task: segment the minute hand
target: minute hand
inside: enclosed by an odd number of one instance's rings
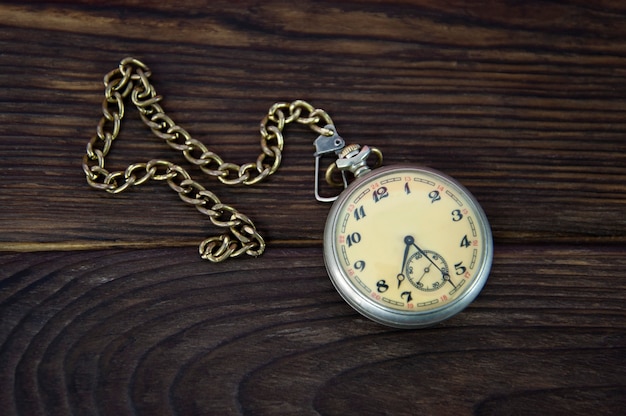
[[[449,283],[456,289],[457,287],[452,281],[449,274],[447,270],[444,271],[418,246],[414,243],[413,242],[413,246],[417,249],[417,251],[421,254],[433,265],[442,273],[443,280]]]
[[[444,275],[447,275],[447,270],[445,273],[426,253],[426,252],[421,249],[417,244],[413,243],[413,245],[420,254],[421,254]]]

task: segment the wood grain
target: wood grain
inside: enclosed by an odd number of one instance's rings
[[[626,5],[617,0],[585,1],[466,2],[447,0],[248,2],[184,0],[169,2],[75,0],[0,4],[0,388],[2,415],[231,415],[465,414],[484,415],[617,415],[626,407],[626,249]],[[254,162],[259,152],[258,123],[274,102],[305,99],[329,112],[345,140],[380,147],[388,164],[406,163],[429,166],[455,176],[475,194],[490,218],[495,240],[495,260],[489,282],[477,300],[465,312],[431,329],[408,331],[388,329],[361,318],[341,300],[326,275],[322,258],[322,233],[329,205],[314,202],[313,133],[301,127],[287,127],[283,164],[277,174],[256,187],[226,187],[190,167],[192,176],[252,219],[269,243],[265,256],[213,265],[199,260],[195,245],[218,230],[162,183],[149,183],[114,196],[87,187],[80,160],[101,116],[102,76],[128,55],[146,61],[169,116],[229,162]],[[159,157],[188,167],[184,158],[148,132],[130,107],[107,164],[112,170]]]
[[[105,251],[3,255],[6,277],[3,285],[2,316],[14,325],[3,325],[8,336],[3,348],[3,370],[12,377],[2,379],[2,402],[14,404],[18,414],[37,414],[45,410],[59,414],[94,414],[100,411],[110,414],[350,414],[355,408],[370,414],[460,413],[505,414],[520,403],[536,403],[517,414],[530,414],[545,406],[556,414],[577,414],[597,402],[596,412],[616,415],[624,403],[624,367],[610,365],[623,361],[626,345],[623,297],[625,288],[621,271],[626,265],[622,250],[610,248],[547,247],[543,252],[514,245],[497,251],[491,280],[479,297],[465,312],[432,329],[409,331],[387,329],[361,318],[337,296],[320,262],[321,249],[275,249],[258,260],[224,263],[207,268],[187,249]]]

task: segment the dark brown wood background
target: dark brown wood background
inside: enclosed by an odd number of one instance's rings
[[[95,2],[83,1],[0,3],[0,412],[4,415],[313,415],[619,415],[626,409],[626,5],[620,0],[528,1],[258,1]],[[255,188],[226,187],[190,168],[195,178],[253,219],[269,243],[264,256],[212,264],[198,258],[196,244],[218,230],[162,183],[149,183],[115,196],[87,187],[80,160],[101,116],[102,76],[127,56],[134,56],[149,64],[166,112],[179,124],[226,159],[241,163],[255,160],[259,150],[258,123],[273,102],[306,99],[330,113],[344,139],[382,148],[388,164],[409,163],[437,168],[461,180],[481,202],[494,228],[495,256],[491,277],[478,299],[461,314],[432,328],[412,331],[390,329],[360,318],[335,292],[323,266],[321,238],[328,206],[313,199],[313,135],[303,127],[288,127],[283,165],[277,174]],[[185,165],[185,159],[148,132],[131,109],[108,161],[112,170],[158,157]]]

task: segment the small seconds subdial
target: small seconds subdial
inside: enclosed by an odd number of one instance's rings
[[[408,279],[414,287],[420,290],[429,292],[439,290],[450,280],[447,263],[443,257],[434,251],[427,250],[423,250],[413,254],[408,260],[406,267],[406,274]]]

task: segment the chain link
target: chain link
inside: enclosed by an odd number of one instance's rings
[[[258,183],[277,171],[281,163],[284,141],[283,130],[287,124],[296,123],[308,126],[319,135],[331,136],[334,132],[321,126],[333,124],[327,113],[302,100],[297,100],[290,103],[281,102],[273,105],[260,123],[261,143],[261,152],[255,162],[246,163],[242,165],[226,162],[216,153],[210,150],[167,116],[160,104],[162,100],[149,80],[152,74],[148,67],[141,61],[130,57],[122,60],[118,67],[104,76],[104,99],[102,103],[102,117],[96,128],[96,135],[88,142],[82,164],[88,185],[115,194],[151,180],[165,181],[179,196],[182,201],[193,206],[201,213],[208,216],[214,225],[227,230],[224,234],[206,239],[198,246],[201,258],[216,262],[243,255],[258,256],[265,250],[265,242],[250,219],[231,206],[221,203],[217,196],[194,180],[184,168],[165,160],[153,160],[131,164],[123,171],[108,171],[105,167],[105,159],[111,150],[113,142],[120,133],[122,120],[125,115],[125,102],[129,99],[139,111],[140,119],[156,136],[162,139],[172,148],[181,152],[188,162],[198,167],[205,173],[228,185],[252,185]]]

